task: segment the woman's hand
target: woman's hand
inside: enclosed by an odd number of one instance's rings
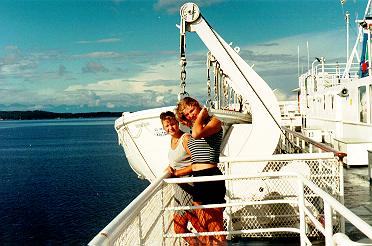
[[[170,166],[168,166],[166,170],[167,170],[167,171],[170,175],[171,177],[175,176],[175,170]]]
[[[207,108],[202,108],[199,113],[197,119],[198,121],[199,119],[200,123],[205,123],[205,120],[208,119],[209,115]]]

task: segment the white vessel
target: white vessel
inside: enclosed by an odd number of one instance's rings
[[[299,77],[299,101],[302,118],[302,130],[305,135],[312,138],[317,141],[326,143],[343,152],[347,153],[347,157],[344,161],[348,166],[359,165],[368,165],[368,155],[367,150],[372,150],[372,68],[371,64],[372,60],[371,33],[372,20],[371,1],[368,2],[363,19],[358,21],[359,25],[359,30],[354,47],[351,52],[347,63],[326,63],[326,57],[317,58],[312,62],[310,70]],[[349,13],[346,16],[347,23],[349,19]]]
[[[295,237],[301,245],[311,245],[311,238],[323,238],[326,245],[350,245],[350,240],[343,234],[345,217],[368,237],[372,239],[372,227],[356,216],[343,206],[343,171],[342,154],[282,126],[280,106],[272,90],[267,84],[238,54],[239,49],[231,48],[206,21],[194,3],[187,3],[181,7],[180,40],[180,58],[181,70],[180,97],[189,94],[185,91],[186,81],[186,32],[196,32],[208,49],[207,60],[208,79],[206,83],[208,92],[206,106],[223,122],[224,134],[219,166],[224,175],[215,176],[168,179],[164,169],[168,165],[167,156],[170,139],[162,129],[159,117],[160,113],[174,108],[174,106],[146,110],[133,113],[125,112],[114,124],[129,163],[134,171],[141,177],[150,181],[150,186],[142,193],[88,244],[93,245],[184,245],[183,237],[223,234],[229,239],[249,237],[272,238]],[[226,204],[205,204],[200,207],[224,207],[225,230],[217,232],[194,232],[183,234],[175,234],[173,230],[173,214],[175,210],[192,210],[198,208],[194,206],[174,206],[174,191],[176,183],[199,182],[213,182],[213,180],[225,180],[227,191],[225,195]]]

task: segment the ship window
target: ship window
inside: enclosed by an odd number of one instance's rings
[[[326,96],[324,94],[324,98],[322,99],[324,99],[323,104],[323,109],[325,110],[326,105],[325,107],[326,103]]]
[[[366,86],[362,86],[358,88],[359,94],[359,100],[358,98],[359,105],[358,103],[359,118],[360,122],[365,123],[367,123],[367,106],[366,90]]]

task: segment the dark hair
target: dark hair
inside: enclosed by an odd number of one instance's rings
[[[163,112],[160,114],[160,118],[161,122],[165,121],[166,120],[173,120],[177,121],[176,117],[174,113],[170,111],[165,111],[167,112]]]

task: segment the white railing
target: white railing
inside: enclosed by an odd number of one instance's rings
[[[164,175],[156,179],[137,197],[98,234],[89,243],[89,245],[146,245],[146,242],[161,242],[162,240],[163,227],[162,220],[162,210],[163,205],[168,199],[172,199],[170,195],[167,197],[162,194],[167,191],[162,186],[164,178],[168,177],[168,174],[164,173]],[[126,241],[129,244],[125,244]]]
[[[243,230],[227,231],[212,233],[190,233],[174,236],[175,237],[209,235],[223,234],[228,235],[233,235],[268,232],[281,232],[285,231],[298,233],[300,237],[300,241],[301,245],[312,245],[310,240],[306,234],[307,229],[306,225],[310,222],[305,220],[308,218],[316,229],[321,232],[325,239],[325,246],[342,245],[352,242],[347,237],[343,237],[338,233],[333,234],[334,228],[333,222],[335,215],[334,211],[340,214],[370,239],[372,239],[372,227],[361,219],[330,195],[306,178],[297,173],[284,172],[286,173],[267,173],[253,176],[241,175],[224,175],[209,177],[170,179],[164,181],[169,184],[178,184],[192,182],[199,182],[224,180],[227,181],[260,178],[258,179],[291,177],[295,178],[297,183],[299,192],[296,199],[291,201],[279,200],[265,200],[265,202],[255,202],[235,203],[217,204],[205,206],[197,206],[173,207],[168,208],[169,211],[202,208],[224,207],[227,208],[237,206],[257,205],[282,203],[297,204],[299,209],[299,216],[300,224],[299,228],[283,227],[285,228],[273,228],[249,230]],[[310,210],[305,199],[305,189],[310,189],[324,201],[324,225],[314,217],[313,211]]]
[[[341,79],[345,71],[346,64],[344,63],[325,63],[323,64],[317,64],[317,65],[312,67],[312,68],[309,72],[314,76],[318,76],[321,78],[324,76],[331,76],[335,79]],[[350,68],[349,71],[348,77],[351,78],[356,79],[359,77],[358,75],[360,68],[360,67],[358,63],[353,63]]]
[[[267,157],[245,158],[237,159],[221,158],[223,162],[219,165],[225,176],[204,177],[184,179],[167,179],[163,181],[164,176],[157,179],[143,192],[91,241],[88,245],[146,245],[153,244],[172,245],[183,242],[182,237],[190,235],[175,234],[173,230],[173,210],[194,209],[198,207],[174,207],[172,202],[174,193],[174,185],[179,182],[224,179],[227,187],[226,204],[210,204],[202,207],[208,207],[225,206],[224,217],[226,230],[219,233],[228,235],[228,238],[240,236],[259,237],[285,237],[299,235],[305,243],[309,244],[308,238],[319,237],[319,233],[323,233],[319,219],[328,216],[327,203],[333,206],[334,202],[323,198],[323,194],[308,184],[313,184],[342,202],[343,194],[339,192],[343,189],[341,172],[342,168],[331,152],[318,154],[307,154],[275,155]],[[332,213],[333,220],[332,225],[327,221],[327,230],[323,229],[327,236],[331,227],[333,232],[342,232],[342,219],[339,214]],[[301,181],[306,187],[301,191],[299,182],[291,170],[304,174],[310,181]],[[344,216],[354,224],[355,219]],[[326,200],[327,204],[325,206],[319,201]],[[204,235],[214,234],[210,232],[199,234]],[[308,215],[309,210],[313,214],[313,218]],[[302,219],[305,213],[305,223]],[[341,208],[341,214],[345,213]]]
[[[337,156],[342,163],[344,158],[348,154],[336,150],[327,145],[320,143],[309,138],[305,136],[298,132],[293,131],[286,127],[282,126],[282,132],[280,140],[277,148],[286,153],[333,153],[336,158]]]

